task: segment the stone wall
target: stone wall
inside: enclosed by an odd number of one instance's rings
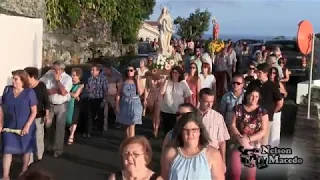
[[[84,11],[80,20],[74,29],[61,29],[51,32],[46,31],[46,22],[45,18],[46,8],[45,0],[0,0],[0,13],[12,15],[19,15],[44,19],[43,51],[43,67],[55,60],[64,60],[67,64],[76,63],[81,63],[85,62],[90,58],[102,56],[119,56],[131,51],[137,52],[137,49],[135,45],[124,46],[120,43],[112,40],[111,31],[111,26],[98,18],[93,14]]]

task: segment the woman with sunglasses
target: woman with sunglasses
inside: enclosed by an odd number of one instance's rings
[[[273,147],[278,147],[280,143],[280,139],[281,123],[281,115],[282,107],[278,112],[274,113],[273,117],[273,121],[272,121],[270,126],[269,143],[267,143]],[[284,98],[287,96],[287,92],[283,84],[279,80],[279,76],[278,69],[275,67],[271,67],[268,74],[268,79],[273,82],[277,85],[280,91],[282,97]]]
[[[163,99],[161,103],[161,118],[162,118],[164,134],[167,134],[174,126],[176,122],[176,113],[178,110],[180,104],[184,103],[184,102],[186,98],[189,103],[191,99],[192,92],[189,87],[187,83],[184,79],[184,75],[182,69],[179,67],[173,67],[171,70],[170,75],[164,83],[160,91],[161,95],[163,95]]]
[[[117,94],[116,99],[117,122],[126,126],[126,132],[127,138],[135,136],[135,124],[142,124],[142,106],[140,98],[143,92],[143,88],[142,87],[140,78],[134,73],[136,73],[135,69],[133,65],[129,65],[127,68],[127,72],[125,76],[124,77],[124,81],[117,87],[120,87]]]
[[[244,73],[244,78],[246,78],[248,76],[253,76],[255,80],[256,78],[257,80],[256,67],[254,63],[250,63],[252,64],[249,64],[249,69],[245,75]]]
[[[285,86],[288,81],[290,80],[290,76],[291,72],[289,70],[286,65],[286,61],[288,61],[284,58],[280,58],[278,61],[279,65],[282,69],[282,70],[284,77],[279,81],[283,83],[282,84],[286,87],[287,86]]]
[[[188,113],[191,113],[198,114],[197,111],[197,109],[192,104],[188,103],[184,103],[179,106],[179,109],[177,113],[177,118],[176,120],[178,121],[180,119],[181,115]],[[172,139],[172,134],[173,130],[170,130],[166,135],[164,140],[163,143],[162,147],[163,149],[167,146],[168,142]]]
[[[199,99],[198,95],[201,88],[201,82],[198,76],[198,71],[196,63],[192,62],[190,65],[190,72],[185,75],[185,78],[191,91],[192,91],[191,99],[190,103],[195,106],[197,106],[199,101]]]

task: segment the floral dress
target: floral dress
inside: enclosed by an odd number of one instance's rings
[[[243,104],[239,104],[241,105],[236,105],[234,108],[235,115],[236,117],[236,126],[240,133],[240,134],[248,136],[251,136],[256,133],[261,129],[262,124],[261,117],[267,114],[267,110],[266,110],[259,106],[254,110],[250,112],[246,111]],[[257,142],[253,142],[252,145],[257,146],[261,143],[258,140]]]

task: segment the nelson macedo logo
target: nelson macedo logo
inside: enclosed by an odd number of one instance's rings
[[[240,152],[240,156],[242,164],[247,167],[256,167],[259,169],[264,169],[268,167],[273,164],[303,164],[303,159],[297,156],[291,157],[287,155],[293,155],[293,152],[291,148],[286,148],[272,147],[269,145],[265,145],[260,148],[246,149],[242,146],[239,147],[238,150]],[[285,156],[287,157],[282,157]]]

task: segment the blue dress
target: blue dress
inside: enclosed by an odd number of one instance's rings
[[[202,180],[211,180],[211,172],[206,155],[206,149],[205,147],[202,151],[195,155],[190,157],[187,157],[183,155],[180,148],[177,148],[178,152],[178,154],[173,161],[171,165],[169,176],[169,180],[197,180],[195,179]]]
[[[33,89],[26,88],[16,97],[14,97],[13,89],[11,86],[7,86],[4,91],[2,99],[2,105],[4,116],[4,128],[18,129],[22,130],[29,117],[31,113],[31,106],[37,105],[37,98],[35,93]],[[16,134],[5,132],[2,133],[2,148],[4,154],[22,154],[32,152],[34,152],[36,147],[36,139],[35,137],[36,133],[36,129],[35,122],[33,122],[27,135],[21,136]]]
[[[117,122],[121,123],[122,124],[127,125],[142,124],[142,106],[140,98],[137,93],[137,89],[135,84],[125,82],[122,83],[121,94],[119,105],[119,113],[117,116]]]

